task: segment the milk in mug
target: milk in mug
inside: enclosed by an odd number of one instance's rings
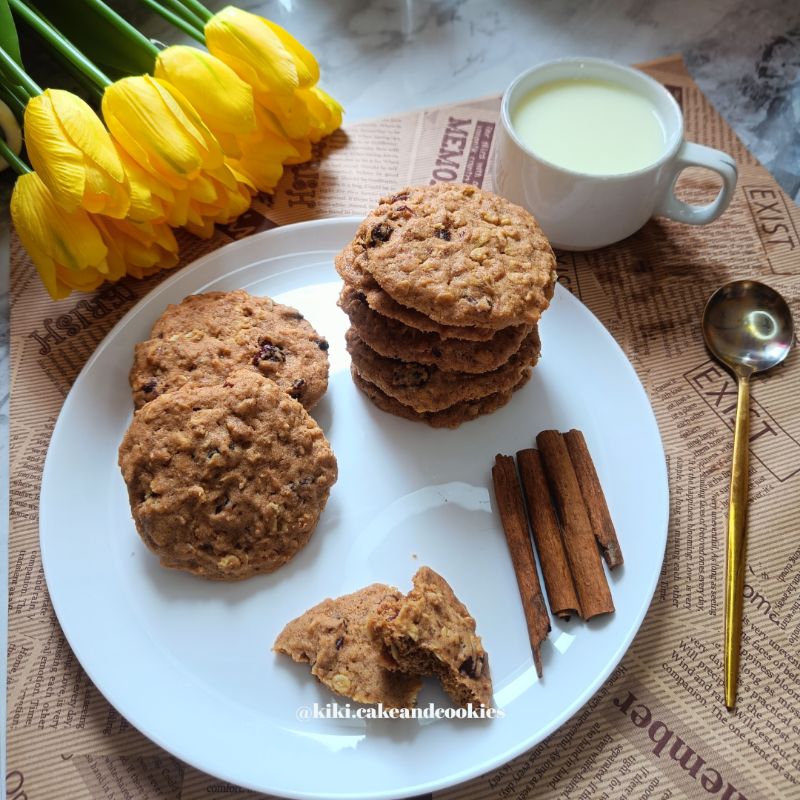
[[[592,175],[613,175],[629,173],[652,165],[664,154],[667,140],[665,128],[653,103],[642,94],[612,81],[576,78],[550,81],[534,88],[520,99],[511,113],[511,125],[523,145],[537,156],[565,169]]]

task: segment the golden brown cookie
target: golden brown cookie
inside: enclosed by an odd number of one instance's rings
[[[413,589],[404,597],[386,596],[368,618],[368,627],[374,642],[383,648],[388,663],[394,662],[402,672],[439,677],[447,693],[457,705],[464,707],[468,705],[490,707],[492,703],[492,685],[487,654],[476,631],[476,622],[444,578],[428,567],[421,567],[413,578]]]
[[[347,347],[356,370],[361,377],[380,388],[384,393],[417,412],[434,412],[449,408],[459,402],[479,399],[495,393],[508,391],[518,383],[526,369],[538,360],[540,344],[536,328],[525,338],[519,350],[502,366],[492,371],[479,374],[443,371],[434,366],[385,358],[376,353],[362,341],[353,328],[349,328],[346,334]]]
[[[400,304],[393,300],[377,283],[373,278],[358,267],[356,261],[356,252],[351,243],[335,257],[335,267],[345,283],[346,288],[363,293],[370,308],[383,315],[396,320],[419,331],[435,333],[445,339],[455,338],[470,341],[485,341],[492,338],[496,332],[494,329],[475,326],[458,326],[442,325],[416,310]]]
[[[358,591],[335,599],[326,599],[287,624],[274,643],[273,650],[291,657],[294,661],[311,663],[311,673],[334,692],[362,703],[383,703],[385,707],[410,708],[414,706],[421,682],[418,677],[387,669],[385,660],[373,642],[367,628],[367,617],[383,601],[401,598],[400,593],[391,587],[376,583]]]
[[[512,325],[535,324],[552,297],[556,278],[555,257],[549,243],[533,217],[525,210],[496,195],[463,184],[438,184],[431,186],[409,187],[383,199],[361,224],[351,245],[354,267],[370,275],[395,302],[418,311],[441,324],[461,326],[471,325],[499,329]]]
[[[530,368],[524,371],[518,383],[508,391],[494,393],[480,399],[460,402],[448,408],[435,412],[418,412],[387,395],[376,386],[363,379],[358,373],[355,366],[351,365],[351,373],[355,385],[381,410],[399,417],[414,421],[424,422],[435,428],[457,428],[463,423],[494,412],[509,403],[514,393],[529,381],[531,374]]]
[[[242,290],[228,292],[210,292],[187,297],[181,303],[168,306],[153,327],[150,339],[136,346],[130,380],[135,406],[139,408],[156,397],[190,382],[206,385],[215,384],[235,369],[247,368],[273,380],[286,392],[311,410],[327,389],[328,370],[327,343],[296,309],[275,302],[267,297],[255,297]]]
[[[512,326],[495,332],[493,338],[485,342],[477,342],[454,339],[444,339],[436,333],[425,333],[409,327],[398,321],[379,314],[370,308],[364,295],[345,286],[340,296],[339,305],[347,314],[359,337],[373,350],[385,357],[433,365],[444,371],[458,371],[470,373],[479,373],[494,370],[507,361],[520,347],[523,340],[531,331],[531,325]]]
[[[337,477],[337,462],[321,429],[298,402],[289,397],[274,382],[250,370],[238,370],[213,387],[189,384],[154,399],[135,414],[119,449],[119,463],[128,491],[133,518],[144,543],[160,558],[162,564],[215,580],[236,580],[277,569],[295,555],[311,537]]]

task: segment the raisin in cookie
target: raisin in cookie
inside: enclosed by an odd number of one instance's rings
[[[459,402],[478,399],[499,392],[507,391],[518,383],[526,369],[538,360],[540,345],[538,334],[535,327],[524,340],[519,350],[502,366],[492,371],[479,374],[443,371],[434,366],[386,358],[376,353],[363,342],[354,329],[350,327],[346,334],[347,347],[356,370],[361,377],[380,388],[384,393],[417,412],[436,412],[450,407]]]
[[[414,706],[421,682],[418,677],[387,669],[385,660],[372,640],[367,627],[367,617],[384,601],[401,599],[400,593],[391,587],[376,583],[358,591],[335,599],[326,599],[286,625],[275,641],[273,650],[291,657],[294,661],[311,663],[311,673],[334,692],[362,703],[383,703],[385,707],[410,708]]]
[[[369,307],[364,294],[345,287],[340,295],[339,304],[348,316],[359,337],[374,351],[385,357],[433,365],[444,371],[458,371],[472,373],[488,372],[499,367],[518,351],[524,338],[531,332],[531,325],[513,326],[497,331],[490,340],[483,342],[468,341],[457,339],[444,339],[436,333],[426,333],[409,327],[398,321],[375,312]]]
[[[461,326],[472,325],[497,329],[520,324],[535,324],[552,297],[556,278],[554,253],[534,218],[525,210],[494,194],[461,184],[439,184],[431,186],[410,187],[383,199],[361,224],[351,245],[355,267],[370,275],[393,300],[418,311],[441,324]]]
[[[453,326],[440,324],[417,310],[401,305],[391,298],[377,283],[373,278],[358,267],[356,257],[356,252],[351,243],[335,257],[335,267],[345,283],[345,287],[364,294],[369,307],[382,315],[396,320],[412,328],[425,332],[436,333],[444,339],[454,338],[471,341],[487,341],[495,335],[495,329],[476,326]]]
[[[497,392],[476,400],[462,401],[448,408],[435,412],[418,412],[384,393],[381,389],[362,378],[358,373],[355,367],[351,364],[351,375],[356,386],[381,410],[407,420],[424,422],[433,428],[457,428],[463,423],[476,419],[481,416],[490,414],[508,404],[515,392],[527,383],[531,375],[531,369],[525,370],[517,384],[509,390],[502,392]]]
[[[288,396],[274,382],[250,370],[238,370],[213,387],[191,383],[154,399],[135,414],[119,449],[119,463],[128,491],[133,518],[144,543],[160,558],[162,564],[215,580],[236,580],[277,569],[295,555],[311,537],[337,477],[337,462],[321,429],[298,402]]]
[[[327,341],[317,333],[296,309],[279,304],[267,297],[255,297],[242,290],[227,292],[210,292],[187,297],[180,304],[168,306],[152,328],[150,340],[137,344],[130,379],[135,405],[139,408],[156,397],[190,382],[208,385],[214,384],[236,369],[247,368],[273,380],[285,391],[311,410],[326,391],[328,375]]]
[[[437,676],[441,681],[444,689],[455,703],[463,707],[469,705],[490,707],[492,703],[492,687],[487,654],[476,631],[476,622],[443,577],[428,567],[422,567],[413,578],[413,590],[403,597],[386,596],[369,616],[368,627],[374,642],[383,648],[388,663],[394,662],[403,673]]]

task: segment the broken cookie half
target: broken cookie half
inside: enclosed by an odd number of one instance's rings
[[[369,616],[367,624],[374,643],[382,649],[388,667],[401,674],[437,677],[454,703],[460,706],[490,707],[492,703],[492,687],[487,654],[476,631],[476,622],[444,578],[428,567],[423,567],[414,575],[412,591],[405,596],[397,594],[384,597]]]
[[[401,599],[402,595],[394,588],[376,583],[358,591],[335,599],[328,598],[287,624],[274,643],[273,650],[290,656],[294,661],[311,663],[311,673],[334,692],[362,703],[374,704],[381,703],[387,708],[412,708],[422,683],[418,676],[388,669],[381,653],[372,641],[367,625],[368,615],[384,602]]]
[[[476,622],[444,579],[428,567],[423,567],[414,575],[412,591],[405,595],[393,587],[376,583],[351,594],[325,600],[287,624],[274,643],[273,650],[290,656],[294,661],[311,663],[311,673],[334,692],[361,703],[382,704],[388,708],[414,708],[423,676],[437,677],[455,704],[461,707],[491,707],[492,687],[487,654],[476,631]]]

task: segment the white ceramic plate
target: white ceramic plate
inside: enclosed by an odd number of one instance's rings
[[[668,495],[665,461],[655,418],[635,372],[611,336],[579,301],[560,287],[540,326],[543,354],[530,383],[503,409],[452,432],[402,420],[376,410],[352,384],[343,339],[347,317],[335,306],[340,284],[332,264],[333,255],[353,237],[357,219],[330,219],[279,228],[224,247],[167,279],[124,317],[93,354],[67,398],[52,437],[41,488],[41,546],[49,593],[67,638],[89,676],[117,710],[146,735],[191,765],[241,786],[291,798],[401,798],[452,785],[497,766],[538,743],[584,704],[617,664],[640,626],[656,584],[666,543]],[[337,454],[340,477],[309,546],[278,572],[231,585],[209,582],[160,567],[136,534],[117,460],[117,448],[132,415],[127,376],[134,348],[167,304],[194,292],[243,288],[297,307],[331,343],[331,388],[314,413]],[[424,563],[443,574],[473,614],[491,660],[496,705],[506,714],[503,719],[415,721],[297,720],[298,708],[336,699],[301,666],[271,652],[271,643],[286,622],[317,602],[380,581],[408,590],[413,573]],[[530,445],[538,430],[582,428],[605,489],[627,563],[610,577],[617,613],[585,624],[556,622],[543,650],[544,680],[536,679],[513,571],[495,508],[490,471],[496,453],[511,453]],[[419,702],[448,703],[437,687],[425,686]]]

